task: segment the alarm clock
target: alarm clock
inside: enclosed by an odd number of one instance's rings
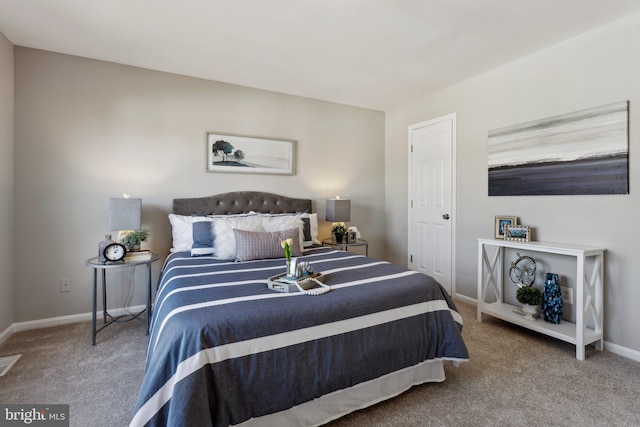
[[[109,244],[104,248],[103,253],[104,258],[106,263],[111,263],[120,262],[124,260],[127,251],[125,246],[119,243],[115,242]]]

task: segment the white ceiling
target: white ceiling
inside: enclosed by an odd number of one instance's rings
[[[583,32],[640,11],[640,1],[634,0],[104,0],[0,0],[0,31],[15,45],[41,49],[329,101],[382,110],[520,58]]]

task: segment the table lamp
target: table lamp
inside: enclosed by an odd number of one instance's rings
[[[334,199],[330,199],[326,200],[326,220],[336,223],[342,223],[350,221],[350,199],[342,199],[338,196]]]
[[[346,231],[345,221],[346,222],[350,221],[350,199],[342,199],[337,195],[335,199],[326,199],[326,220],[332,222],[332,231],[335,236],[338,243],[342,243],[342,238]],[[341,229],[335,230],[338,226],[342,226]],[[338,232],[342,230],[342,233]]]
[[[140,230],[141,226],[141,198],[136,198],[125,197],[121,198],[110,198],[109,217],[109,230],[121,232],[123,231]]]
[[[131,198],[126,195],[122,198],[111,198],[109,208],[109,231],[118,231],[118,241],[121,241],[122,236],[126,233],[132,230],[140,230],[141,224],[141,199],[137,198]],[[105,252],[106,247],[116,243],[112,238],[111,234],[106,234],[105,239],[98,244],[98,262],[102,264],[106,263]],[[120,246],[124,249],[124,245],[118,244]]]

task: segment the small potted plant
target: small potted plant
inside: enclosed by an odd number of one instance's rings
[[[122,238],[120,242],[126,246],[128,251],[135,251],[140,249],[141,242],[146,241],[147,237],[148,237],[149,231],[145,229],[140,230],[127,232]]]
[[[530,320],[535,320],[540,310],[540,307],[543,301],[543,296],[540,290],[532,286],[526,286],[522,285],[516,292],[516,299],[523,305],[522,310],[525,314],[525,319]]]
[[[335,236],[336,242],[337,243],[342,243],[343,237],[346,232],[346,228],[345,225],[341,223],[338,223],[333,225],[331,230],[333,235]]]

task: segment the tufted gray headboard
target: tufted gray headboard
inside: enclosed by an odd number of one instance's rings
[[[173,200],[173,213],[181,215],[190,215],[194,214],[201,215],[224,215],[246,213],[252,211],[263,213],[279,214],[280,213],[297,213],[312,212],[312,204],[310,199],[296,199],[265,192],[245,191],[233,192],[199,198],[179,198]]]

